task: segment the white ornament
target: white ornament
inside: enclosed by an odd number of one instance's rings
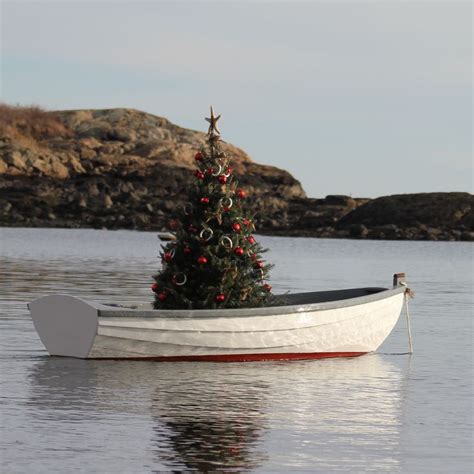
[[[212,172],[212,176],[216,177],[220,175],[222,171],[222,167],[219,163],[218,165],[218,171],[214,171]]]
[[[220,242],[222,246],[228,249],[230,249],[233,247],[233,243],[231,238],[228,236],[223,236],[222,238],[221,236]]]
[[[233,203],[232,199],[229,197],[225,197],[221,198],[219,202],[220,202],[221,207],[229,209],[232,207]],[[227,205],[224,203],[228,202],[228,204]]]
[[[181,273],[177,275],[174,275],[173,280],[174,278],[174,283],[178,286],[183,286],[187,281],[187,276],[183,273]],[[182,276],[180,281],[178,281],[178,275],[180,275]]]
[[[213,230],[210,228],[206,228],[202,229],[199,235],[200,235],[200,238],[206,241],[209,241],[213,236]]]

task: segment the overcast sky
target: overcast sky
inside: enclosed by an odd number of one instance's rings
[[[205,131],[207,126],[203,119],[211,102],[223,116],[220,122],[223,138],[247,151],[258,162],[288,169],[302,184],[310,197],[321,197],[330,194],[350,194],[359,198],[420,191],[473,191],[472,136],[472,15],[470,2],[414,2],[402,1],[380,2],[182,2],[90,1],[32,2],[3,0],[0,8],[2,41],[1,98],[8,103],[35,104],[54,109],[131,107],[163,116],[179,125]]]

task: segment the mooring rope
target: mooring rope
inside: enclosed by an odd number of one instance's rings
[[[405,309],[407,325],[408,334],[409,342],[409,354],[413,354],[413,347],[411,330],[410,319],[409,307],[408,302],[409,298],[413,298],[414,296],[414,292],[409,288],[405,282],[400,282],[401,285],[406,287],[404,294],[405,305]]]

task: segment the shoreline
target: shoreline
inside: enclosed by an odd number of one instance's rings
[[[455,237],[448,238],[441,236],[436,236],[439,238],[432,238],[432,234],[428,231],[425,238],[400,238],[394,237],[392,238],[384,236],[372,237],[365,236],[363,237],[351,235],[349,231],[337,231],[333,234],[326,232],[316,232],[301,230],[288,231],[288,230],[277,231],[267,230],[257,230],[254,235],[261,236],[295,238],[307,238],[339,240],[389,241],[426,242],[432,242],[436,241],[443,242],[474,242],[473,236],[465,236],[468,238],[453,238]],[[37,225],[25,225],[25,223],[12,223],[8,224],[0,223],[0,228],[9,229],[38,229],[49,230],[53,229],[76,230],[98,230],[117,231],[146,232],[159,234],[162,233],[172,233],[171,229],[161,228],[139,228],[87,226],[83,226],[79,224],[65,225],[58,225],[54,224],[48,225],[44,222]]]

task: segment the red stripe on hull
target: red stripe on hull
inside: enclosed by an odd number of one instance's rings
[[[189,361],[218,362],[245,362],[256,361],[285,360],[302,360],[345,357],[344,358],[361,356],[368,352],[321,352],[319,353],[267,353],[245,354],[211,355],[199,355],[159,357],[142,357],[120,358],[96,358],[102,360],[133,360],[156,361],[166,362]]]

